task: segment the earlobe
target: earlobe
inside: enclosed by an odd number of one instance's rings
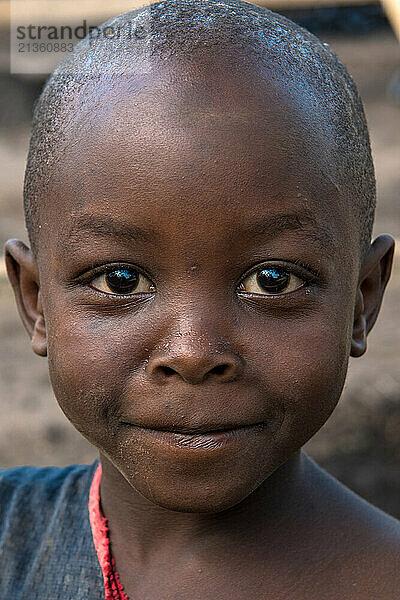
[[[354,316],[353,331],[350,356],[359,357],[365,353],[367,345],[367,336],[375,323],[381,306],[385,289],[390,277],[394,251],[394,241],[392,237],[388,235],[380,235],[372,244],[361,268],[359,282],[357,290]]]
[[[41,356],[47,356],[47,351],[46,330],[40,291],[39,274],[37,264],[29,248],[21,240],[11,239],[5,244],[5,259],[8,276],[13,289],[19,313],[22,321],[31,339],[32,348],[35,353]]]

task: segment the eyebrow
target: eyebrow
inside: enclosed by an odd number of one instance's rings
[[[95,236],[103,238],[116,238],[126,243],[127,240],[135,242],[139,241],[144,242],[148,241],[154,234],[154,230],[146,230],[134,225],[122,222],[110,216],[94,215],[82,215],[74,220],[67,235],[67,243],[73,243],[75,238],[84,233],[90,233]],[[65,240],[60,240],[59,245],[63,249],[66,244]]]
[[[333,234],[329,229],[318,224],[314,216],[308,212],[296,213],[280,214],[268,217],[261,218],[249,224],[240,230],[252,236],[274,238],[288,231],[301,231],[326,250],[330,252],[335,249],[336,246]]]
[[[239,228],[238,232],[242,235],[243,233],[254,237],[262,237],[275,238],[288,231],[301,231],[305,233],[322,248],[331,253],[336,247],[334,238],[330,230],[317,224],[315,217],[309,212],[281,214],[261,218]],[[134,225],[122,222],[109,216],[95,215],[82,215],[75,219],[68,233],[67,244],[73,243],[73,239],[86,232],[102,238],[117,238],[126,243],[128,238],[130,242],[147,242],[156,235],[153,229],[146,230]],[[65,250],[66,242],[60,239],[58,246],[61,250]]]

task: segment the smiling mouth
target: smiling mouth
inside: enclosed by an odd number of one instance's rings
[[[229,449],[239,445],[249,437],[265,430],[266,424],[261,422],[252,424],[203,428],[201,427],[159,427],[155,428],[139,425],[130,425],[139,431],[150,440],[162,446],[177,448],[190,451],[207,451]]]
[[[182,427],[173,425],[169,426],[157,426],[129,423],[129,425],[143,429],[149,429],[147,430],[188,435],[206,435],[232,432],[237,430],[246,429],[257,427],[263,427],[267,424],[261,422],[239,425],[233,424],[217,426],[213,425],[205,426]]]

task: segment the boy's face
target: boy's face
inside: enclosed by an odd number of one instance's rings
[[[91,105],[75,118],[41,213],[39,271],[51,379],[58,402],[75,427],[104,454],[134,487],[153,502],[176,510],[213,511],[230,507],[246,497],[322,426],[336,405],[343,386],[350,348],[359,268],[358,230],[351,214],[351,201],[343,199],[333,157],[333,137],[316,112],[310,118],[301,92],[292,91],[290,101],[282,85],[273,88],[256,73],[226,76],[226,67],[202,65],[188,69],[181,65],[173,70],[157,69],[136,83],[98,89]],[[234,433],[214,435],[211,430],[238,428]]]

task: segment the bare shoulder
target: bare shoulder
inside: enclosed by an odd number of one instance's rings
[[[341,587],[347,599],[355,598],[389,600],[397,600],[400,596],[400,522],[364,500],[328,474],[307,458],[307,476],[312,487],[318,493],[320,502],[317,517],[319,524],[321,550],[325,556],[325,562],[328,566],[324,574],[326,589],[337,590]]]

